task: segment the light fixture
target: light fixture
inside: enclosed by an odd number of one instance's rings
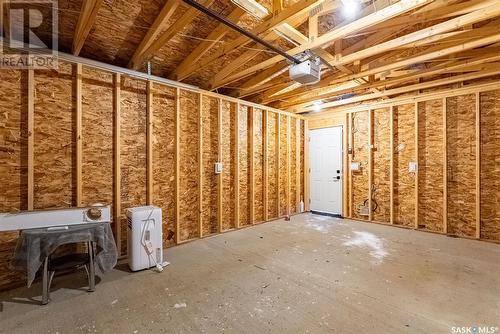
[[[342,0],[343,5],[342,7],[342,11],[345,17],[350,18],[354,18],[359,11],[359,4],[357,0]]]
[[[322,108],[323,101],[319,100],[313,103],[313,107],[314,111],[320,111]]]

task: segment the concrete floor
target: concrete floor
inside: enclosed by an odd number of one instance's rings
[[[29,290],[22,288],[0,294],[0,333],[259,333],[452,333],[452,326],[500,326],[500,245],[346,220],[304,214],[292,218],[291,223],[281,220],[197,241],[167,250],[166,257],[172,264],[161,274],[147,271],[131,274],[121,267],[106,275],[98,285],[96,293],[86,293],[81,287],[86,283],[83,274],[56,278],[51,304],[39,307],[39,284]]]

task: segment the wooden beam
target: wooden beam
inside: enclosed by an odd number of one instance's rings
[[[286,200],[287,214],[286,214],[289,218],[291,212],[290,208],[291,194],[291,143],[291,116],[286,115],[286,119],[287,123],[286,136],[287,140],[286,153],[286,165],[287,171]]]
[[[476,91],[475,98],[475,155],[476,153],[475,162],[475,190],[476,194],[475,199],[475,210],[476,230],[475,237],[480,240],[481,236],[481,173],[481,116],[480,97],[480,93]]]
[[[448,234],[448,227],[447,218],[448,212],[447,208],[448,188],[448,180],[447,173],[448,175],[447,146],[447,100],[445,96],[442,100],[442,117],[443,123],[442,128],[443,142],[442,140],[443,148],[443,156],[442,160],[443,164],[443,220],[443,233]]]
[[[113,95],[114,119],[114,200],[113,204],[114,214],[114,219],[115,237],[118,255],[121,255],[121,214],[122,216],[121,207],[121,74],[114,74],[113,81],[113,86],[114,90]]]
[[[191,67],[224,37],[232,30],[224,24],[220,23],[188,56],[181,62],[169,76],[170,79],[177,80],[182,80],[186,78],[186,74]],[[237,22],[240,18],[245,12],[242,8],[236,7],[227,17],[230,21]],[[184,73],[184,75],[180,75],[180,73]]]
[[[414,113],[414,119],[415,117],[414,126],[414,134],[415,156],[415,162],[417,166],[417,169],[415,173],[415,181],[414,198],[415,202],[414,215],[415,222],[414,223],[414,228],[418,230],[419,224],[419,168],[420,170],[419,161],[419,143],[418,139],[419,131],[419,121],[418,102],[415,102],[414,107],[415,108]]]
[[[259,35],[269,30],[274,28],[297,15],[307,12],[311,8],[322,2],[322,0],[299,0],[299,1],[290,6],[271,18],[263,22],[253,29],[251,33],[255,35]],[[188,76],[204,68],[211,63],[224,56],[227,55],[250,42],[249,38],[245,36],[241,36],[230,42],[222,47],[216,52],[208,57],[201,59],[196,65],[189,69],[187,73],[180,73],[181,76]]]
[[[153,122],[154,124],[153,115],[153,81],[147,81],[146,92],[146,102],[147,134],[147,204],[151,206],[154,202],[153,198],[154,194],[153,185],[154,182],[153,177]]]
[[[222,212],[223,208],[222,204],[223,202],[223,174],[219,173],[217,176],[217,217],[218,229],[219,233],[223,231],[222,216]],[[217,154],[218,162],[222,162],[222,146],[223,130],[222,126],[223,122],[222,103],[222,99],[218,99],[218,109],[217,126],[218,132],[217,130],[218,136],[217,145],[218,149],[217,150]]]
[[[178,245],[181,242],[180,237],[180,138],[181,134],[180,123],[180,89],[176,87],[175,94],[175,157],[175,240]]]
[[[34,209],[34,113],[35,91],[35,78],[33,69],[29,69],[27,72],[27,155],[28,153],[27,162],[28,173],[27,176],[27,206],[30,211]]]
[[[372,194],[373,178],[373,140],[374,112],[371,108],[368,112],[368,144],[367,142],[368,150],[368,220],[371,222],[373,219],[373,215],[372,211],[373,203],[372,199],[373,193]]]
[[[310,211],[310,179],[309,156],[309,127],[308,120],[304,120],[304,182],[304,207],[306,212]]]
[[[390,158],[390,182],[389,186],[390,190],[390,224],[394,224],[394,106],[390,106],[390,139],[389,148],[391,153]]]
[[[314,16],[310,16],[308,20],[308,38],[310,42],[314,42],[314,41],[318,36],[318,15],[312,15]]]
[[[239,169],[239,121],[240,105],[237,101],[236,106],[234,121],[234,149],[233,147],[234,153],[235,170],[234,181],[234,216],[236,229],[240,227],[239,202],[239,194],[240,190],[239,181],[239,174],[240,176]]]
[[[255,133],[254,124],[254,107],[248,107],[248,131],[249,153],[248,151],[249,157],[249,213],[250,225],[255,223],[254,215],[255,189],[255,182],[254,177],[255,173],[254,168],[255,168],[254,163],[254,131]]]
[[[72,49],[72,53],[76,56],[78,56],[83,46],[88,35],[96,20],[98,11],[103,3],[103,0],[86,0],[82,2],[82,6],[76,27],[73,39]]]
[[[263,212],[264,210],[263,216],[263,220],[266,221],[268,220],[268,186],[269,180],[268,174],[269,176],[268,165],[269,165],[268,160],[268,146],[269,138],[268,140],[269,135],[268,126],[268,110],[263,110],[262,130],[263,134]]]
[[[76,178],[76,206],[78,207],[82,206],[82,156],[83,152],[82,145],[83,138],[82,137],[82,64],[75,64],[76,71],[75,96],[76,109],[75,107],[76,129],[76,160],[75,164]]]
[[[311,49],[324,48],[338,40],[356,32],[381,22],[383,22],[403,13],[421,6],[433,0],[408,0],[403,2],[397,2],[371,14],[365,16],[355,21],[334,29],[315,39],[314,41],[302,44],[286,52],[292,56]],[[264,69],[277,63],[285,59],[282,55],[277,55],[267,60],[243,70],[226,80],[230,82],[241,79],[257,71]]]
[[[129,64],[129,67],[136,69],[140,68],[144,61],[145,61],[151,57],[170,41],[175,35],[188,25],[198,16],[199,12],[196,8],[191,7],[186,10],[184,14],[165,30],[158,28],[152,31],[152,34],[159,36],[155,39],[146,40],[150,45],[142,51],[137,49]],[[201,3],[207,7],[211,5],[214,0],[206,0]],[[160,34],[159,31],[163,31]],[[167,3],[166,6],[170,4]]]
[[[275,16],[280,13],[283,9],[283,0],[273,0],[272,5],[273,3],[273,15]]]
[[[201,92],[199,95],[198,118],[198,226],[199,238],[203,238],[203,175],[203,95]]]
[[[280,218],[281,216],[281,195],[280,191],[282,186],[280,180],[281,176],[280,165],[281,160],[280,155],[280,151],[281,123],[281,114],[276,114],[276,153],[276,161],[277,167],[276,171],[277,183],[277,217]]]
[[[300,181],[301,173],[300,164],[301,140],[301,120],[295,117],[296,129],[296,140],[295,147],[296,145],[295,168],[296,173],[295,177],[296,189],[295,200],[296,198],[295,207],[295,212],[298,213],[300,212],[300,208],[299,204],[301,200]]]

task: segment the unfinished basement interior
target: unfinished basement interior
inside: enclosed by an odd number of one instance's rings
[[[500,0],[0,0],[0,333],[353,333],[500,333]]]

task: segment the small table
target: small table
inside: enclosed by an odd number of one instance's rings
[[[96,268],[99,275],[112,269],[116,265],[117,259],[117,251],[111,228],[109,223],[84,223],[86,224],[72,225],[68,226],[67,229],[58,229],[44,228],[25,230],[21,231],[12,262],[13,269],[24,271],[27,276],[27,286],[30,287],[38,270],[43,264],[43,287],[42,304],[47,304],[48,300],[50,279],[49,274],[49,257],[60,245],[83,242],[88,244],[89,266],[89,291],[95,291],[95,280]]]

